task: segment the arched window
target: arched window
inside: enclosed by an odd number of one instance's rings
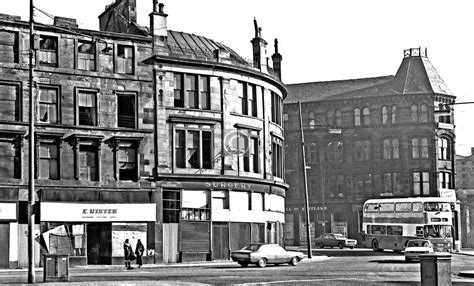
[[[389,114],[388,115],[388,110],[387,106],[383,106],[382,109],[382,124],[388,124]]]
[[[353,112],[354,118],[354,126],[360,126],[361,122],[361,117],[360,110],[359,108],[355,108]]]
[[[342,127],[342,114],[340,110],[336,110],[335,114],[336,126],[340,127],[341,125]]]
[[[418,106],[416,104],[412,104],[414,105],[411,105],[410,113],[411,117],[411,121],[414,122],[418,122]]]
[[[384,159],[399,159],[400,155],[399,154],[399,143],[398,139],[384,139],[383,142],[383,153]]]
[[[368,107],[364,107],[363,109],[362,116],[362,124],[365,125],[369,125],[370,123],[370,112]]]
[[[315,117],[314,112],[309,112],[308,117],[308,122],[311,129],[313,129],[315,125]]]
[[[421,104],[420,107],[419,121],[422,122],[428,122],[428,109],[426,104]]]
[[[441,160],[450,160],[452,157],[451,153],[452,151],[451,140],[450,140],[447,138],[438,138],[438,158]]]
[[[423,158],[427,158],[429,157],[428,140],[427,138],[421,138],[421,157]]]
[[[391,108],[391,123],[393,124],[397,123],[397,107],[396,105],[392,105]]]
[[[327,114],[326,119],[327,125],[334,125],[334,111],[332,110],[328,110],[326,116]]]
[[[419,139],[417,138],[413,138],[412,141],[412,158],[419,158],[420,156],[419,143]]]

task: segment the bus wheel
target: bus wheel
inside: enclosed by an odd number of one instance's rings
[[[373,251],[376,251],[377,252],[382,250],[379,248],[379,244],[377,240],[375,239],[373,240],[372,241],[372,247]]]

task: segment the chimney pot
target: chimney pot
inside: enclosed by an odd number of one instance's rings
[[[163,7],[164,9],[164,4],[162,3],[160,3],[158,4],[159,8],[159,12],[160,14],[164,14]]]

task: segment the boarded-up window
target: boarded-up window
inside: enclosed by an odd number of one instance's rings
[[[20,119],[20,111],[19,88],[17,85],[2,83],[0,83],[0,120],[19,121]]]
[[[83,180],[94,181],[98,181],[98,147],[91,143],[84,143],[79,146],[79,179]]]
[[[12,63],[18,63],[19,59],[19,55],[18,50],[19,52],[18,39],[18,33],[9,31],[0,31],[0,60],[1,62]]]

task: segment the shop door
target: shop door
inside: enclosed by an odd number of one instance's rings
[[[163,262],[167,263],[178,262],[179,258],[178,243],[178,233],[179,235],[178,229],[179,223],[164,223],[163,226]]]
[[[212,233],[213,238],[212,242],[213,242],[212,248],[213,254],[213,259],[229,259],[229,227],[227,223],[213,223],[213,235]]]
[[[89,223],[87,226],[87,250],[88,264],[111,264],[112,258],[112,250],[111,227],[111,223]]]
[[[0,223],[0,253],[3,255],[0,255],[0,268],[8,268],[9,266],[9,238],[10,234],[9,223]]]

